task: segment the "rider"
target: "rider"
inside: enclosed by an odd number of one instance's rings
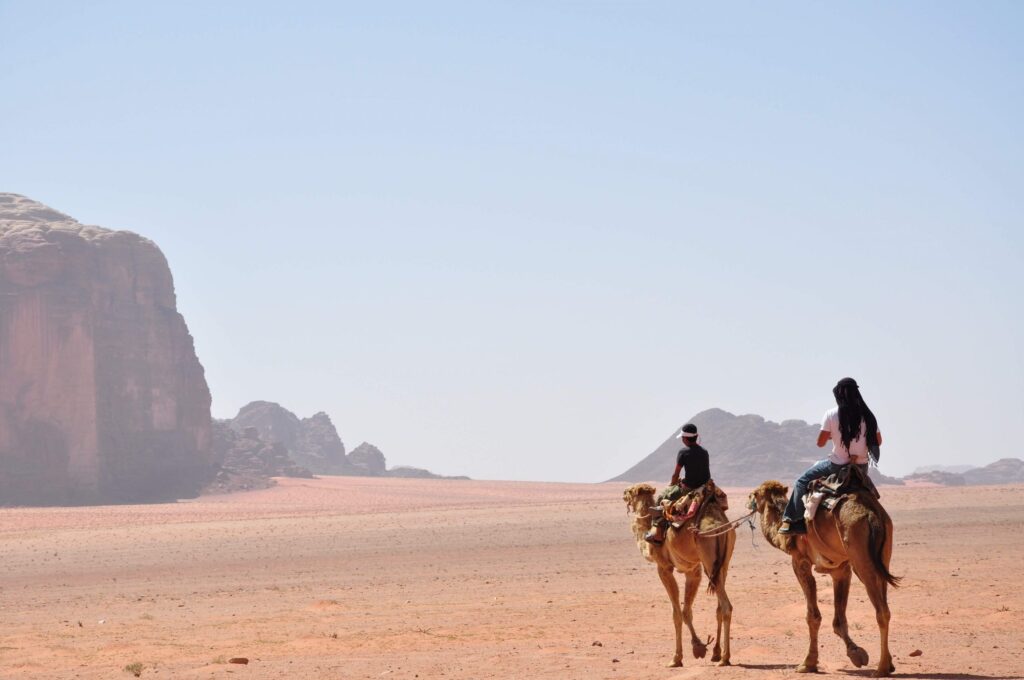
[[[856,464],[866,476],[869,458],[877,464],[882,437],[875,417],[864,401],[855,380],[847,377],[839,381],[833,390],[837,405],[824,414],[817,442],[819,449],[831,441],[833,446],[831,455],[813,465],[796,480],[793,491],[785,510],[779,534],[806,534],[804,498],[808,486],[811,481],[837,472],[844,466],[851,463]]]
[[[681,440],[685,447],[678,452],[676,465],[669,486],[660,493],[656,500],[660,506],[662,500],[676,500],[691,490],[698,489],[710,480],[709,457],[708,451],[698,444],[698,433],[696,425],[689,423],[682,427],[677,437]],[[663,542],[669,521],[662,516],[645,536],[645,540],[658,545]],[[680,472],[685,468],[685,475],[680,481]]]

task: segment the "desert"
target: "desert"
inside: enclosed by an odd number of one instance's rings
[[[670,607],[654,568],[641,558],[629,529],[620,483],[580,484],[322,476],[316,479],[281,478],[272,488],[166,504],[1,509],[0,529],[5,565],[0,602],[5,623],[0,650],[0,678],[19,678],[215,677],[288,678],[790,678],[807,645],[803,598],[786,556],[741,525],[727,584],[733,607],[731,668],[686,656],[683,668],[671,669],[672,635]],[[979,679],[1024,677],[1024,596],[1017,580],[1023,553],[1024,485],[973,487],[882,487],[882,499],[896,524],[892,569],[904,582],[890,593],[892,648],[897,678]],[[830,628],[831,585],[819,575],[819,601],[823,613],[820,671],[838,677],[868,677],[872,668],[854,669]],[[851,636],[873,656],[877,653],[877,628],[862,586],[855,578],[849,608]],[[697,631],[704,636],[714,633],[714,598],[701,591],[694,608]],[[749,489],[728,489],[735,518]]]

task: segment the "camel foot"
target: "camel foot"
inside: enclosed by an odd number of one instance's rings
[[[692,651],[694,658],[701,659],[705,657],[707,653],[707,646],[701,643],[693,643]]]
[[[720,666],[731,666],[731,661],[727,659],[723,659],[717,664]]]
[[[710,662],[717,662],[721,660],[721,655],[720,650],[715,649],[717,650],[714,650],[710,660],[712,661]]]
[[[858,647],[853,647],[848,649],[847,653],[849,658],[855,667],[859,668],[868,664],[869,660],[869,656],[865,649]]]
[[[666,667],[673,668],[682,667],[683,665],[681,657],[680,658],[676,658]]]
[[[805,663],[801,663],[796,669],[796,673],[817,673],[818,669],[816,665],[808,665]]]

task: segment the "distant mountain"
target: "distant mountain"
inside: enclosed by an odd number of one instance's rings
[[[975,468],[975,466],[969,465],[930,465],[916,467],[910,475],[922,475],[934,472],[938,472],[958,474],[966,472]]]
[[[812,464],[827,455],[827,450],[815,446],[820,426],[800,420],[788,420],[776,423],[752,414],[738,416],[718,408],[714,408],[699,413],[688,421],[696,424],[701,435],[701,443],[710,453],[712,475],[717,484],[725,486],[755,486],[767,479],[778,479],[788,484]],[[678,431],[677,427],[662,444],[638,463],[610,481],[630,482],[652,480],[668,480],[674,468],[676,455],[683,444],[674,436]],[[883,475],[873,468],[870,474],[877,484],[902,484],[901,480]],[[885,464],[885,447],[881,463]]]
[[[816,447],[819,425],[791,419],[776,424],[757,415],[736,415],[715,407],[700,413],[688,421],[696,424],[701,435],[701,443],[709,450],[713,479],[721,486],[753,487],[767,479],[777,479],[789,484],[812,464],[826,456],[829,449]],[[871,467],[870,474],[875,483],[901,485],[911,482],[952,486],[1024,483],[1024,461],[1014,458],[1004,458],[983,467],[933,465],[916,469],[911,475],[901,478],[888,477]],[[635,465],[609,481],[627,482],[668,480],[674,468],[676,455],[682,445],[676,437],[677,427],[661,445]],[[881,464],[886,465],[886,449],[883,445]]]
[[[1006,484],[1024,482],[1024,461],[1014,458],[1004,458],[982,467],[970,467],[962,472],[951,472],[948,468],[920,472],[916,471],[912,474],[903,478],[908,482],[939,484],[949,486]]]
[[[966,484],[972,485],[1019,483],[1024,482],[1024,460],[1013,458],[1003,458],[981,468],[975,468],[962,473]]]

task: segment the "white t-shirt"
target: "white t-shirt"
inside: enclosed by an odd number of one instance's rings
[[[823,417],[821,431],[830,433],[833,444],[833,448],[829,458],[834,463],[842,465],[852,462],[856,464],[866,464],[869,460],[868,448],[865,433],[867,424],[862,420],[858,436],[855,440],[851,441],[849,449],[843,445],[841,436],[838,412],[838,406],[826,412]]]

